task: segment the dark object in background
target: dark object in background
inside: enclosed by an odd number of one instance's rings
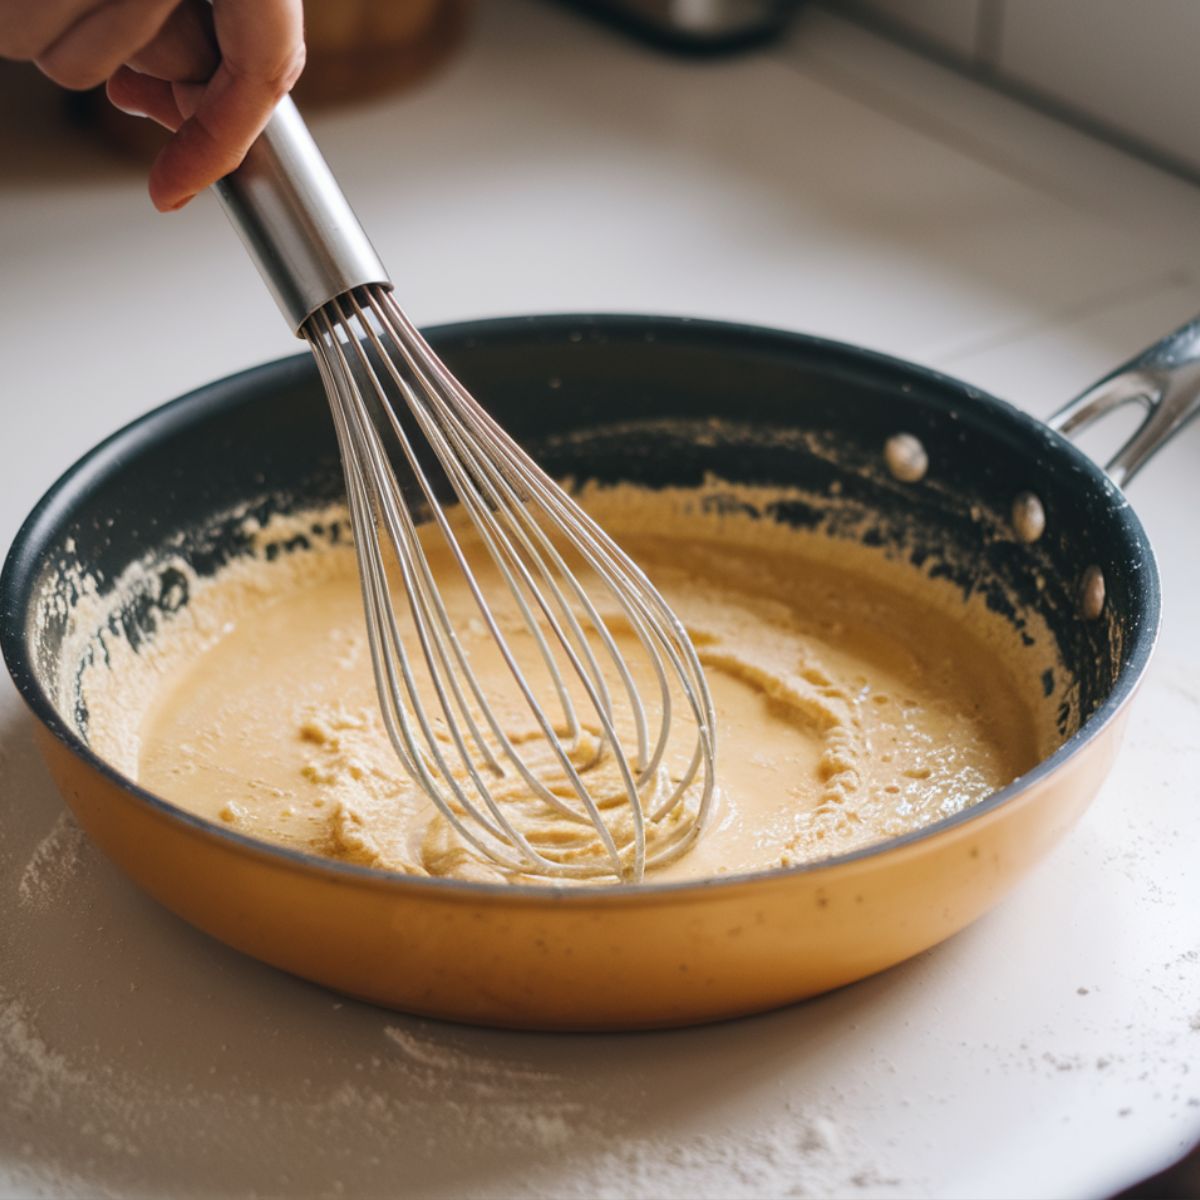
[[[780,35],[799,6],[801,0],[566,0],[574,7],[631,32],[658,47],[690,54],[725,54],[759,45]]]
[[[1120,1193],[1114,1200],[1200,1200],[1200,1144],[1182,1159],[1164,1171]]]

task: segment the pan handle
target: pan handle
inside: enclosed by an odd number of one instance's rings
[[[1115,409],[1134,401],[1147,411],[1142,423],[1104,467],[1116,485],[1124,488],[1155,453],[1200,412],[1200,317],[1197,317],[1118,367],[1053,414],[1046,422],[1050,428],[1066,436],[1083,430]]]

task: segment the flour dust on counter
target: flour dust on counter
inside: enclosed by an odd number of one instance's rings
[[[77,872],[83,859],[86,837],[68,809],[59,814],[50,830],[39,843],[23,868],[17,887],[18,900],[23,905],[36,909],[52,904]]]
[[[535,1198],[651,1198],[684,1192],[697,1198],[890,1194],[893,1181],[865,1167],[870,1161],[855,1135],[827,1116],[789,1100],[757,1121],[752,1132],[728,1126],[684,1134],[656,1127],[647,1118],[643,1072],[579,1084],[592,1054],[588,1039],[578,1039],[578,1063],[555,1053],[562,1040],[466,1029],[389,1014],[307,988],[283,1005],[298,1028],[262,1007],[253,1021],[227,1021],[222,1041],[196,1046],[185,1036],[169,1047],[156,1044],[165,1035],[182,1033],[178,1015],[156,1011],[126,1055],[113,1055],[111,1043],[82,1041],[54,1001],[28,1002],[0,989],[0,1066],[7,1084],[0,1102],[0,1144],[12,1128],[24,1131],[9,1152],[7,1185],[13,1194],[70,1197],[149,1194],[169,1185],[172,1194],[247,1196],[301,1192],[317,1197],[375,1194],[400,1172],[423,1194],[494,1200],[517,1192]],[[132,985],[128,1011],[145,1015],[156,1000]],[[262,1000],[290,982],[254,966],[266,979]],[[108,982],[98,977],[93,994],[111,1000]],[[210,1005],[217,998],[211,988],[197,998]]]

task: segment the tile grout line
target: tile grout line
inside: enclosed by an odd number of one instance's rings
[[[972,49],[966,58],[943,48],[939,43],[871,9],[851,6],[844,13],[832,12],[836,19],[848,21],[864,32],[961,79],[985,87],[998,96],[1017,103],[1028,110],[1152,168],[1194,186],[1200,183],[1200,174],[1193,165],[1155,147],[1033,85],[1026,84],[1004,70],[1000,58],[1003,46],[1004,0],[981,0]]]
[[[827,87],[844,99],[857,103],[877,115],[903,125],[980,164],[1074,209],[1079,209],[1078,197],[1065,190],[1043,173],[1022,163],[984,139],[970,134],[952,122],[941,120],[900,93],[878,86],[871,80],[818,55],[805,57],[802,63],[787,62],[783,57],[775,61]]]
[[[879,84],[869,69],[857,70],[822,48],[811,49],[798,38],[775,47],[769,54],[774,63],[821,86],[875,114],[925,136],[983,166],[1074,209],[1084,211],[1110,225],[1117,223],[1111,210],[1089,204],[1078,192],[1066,186],[1049,170],[1021,158],[999,145],[999,137],[982,136],[951,120],[941,118],[903,85],[892,88]],[[991,98],[1015,109],[1022,120],[1042,122],[1093,152],[1100,151],[1171,179],[1171,183],[1187,185],[1182,180],[1112,144],[1033,107],[1007,93],[991,88],[985,80],[956,70],[834,14],[825,14],[829,20],[854,37],[862,39],[877,53],[903,56],[905,70],[938,75],[960,87],[970,88],[978,99]]]

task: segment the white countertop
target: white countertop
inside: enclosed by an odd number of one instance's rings
[[[1130,492],[1159,552],[1167,604],[1162,642],[1132,716],[1126,746],[1102,794],[1064,844],[996,911],[950,942],[876,979],[771,1015],[671,1034],[591,1038],[505,1034],[418,1021],[341,999],[252,962],[196,933],[142,896],[73,833],[31,743],[30,725],[6,677],[0,699],[0,1195],[314,1195],[719,1197],[742,1196],[1101,1197],[1162,1166],[1200,1136],[1200,647],[1195,516],[1200,500],[1200,426],[1167,449]],[[1200,310],[1200,192],[816,10],[806,11],[785,45],[722,63],[666,59],[545,3],[486,4],[473,40],[450,68],[412,94],[316,119],[316,132],[418,321],[565,310],[665,312],[735,319],[827,334],[933,364],[1043,414],[1130,353]],[[49,143],[34,112],[17,124],[11,109],[0,132],[0,301],[6,381],[0,479],[0,548],[52,478],[99,438],[153,405],[222,374],[296,349],[211,200],[169,219],[151,213],[139,174],[75,135]]]

